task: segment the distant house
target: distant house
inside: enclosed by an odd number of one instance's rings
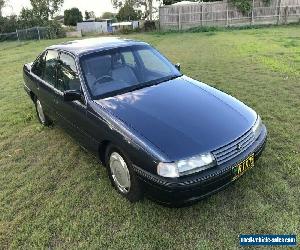
[[[107,30],[110,34],[112,31],[112,19],[103,19],[99,20],[102,22],[106,22],[107,28]]]
[[[112,32],[116,32],[123,29],[132,29],[139,28],[140,26],[140,21],[125,21],[127,22],[122,22],[114,23],[110,26],[112,26]]]
[[[111,28],[112,22],[112,20],[110,19],[105,19],[100,21],[90,20],[83,22],[77,23],[77,31],[81,31],[83,33],[87,33],[91,32],[98,33],[111,33],[112,31],[112,26]]]

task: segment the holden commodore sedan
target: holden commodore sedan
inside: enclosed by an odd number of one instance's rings
[[[33,63],[29,63],[24,66],[24,88],[35,105],[38,119],[44,125],[55,123],[60,125],[76,138],[82,146],[96,154],[107,168],[108,175],[112,184],[118,192],[132,202],[140,200],[145,195],[165,205],[178,206],[201,199],[224,188],[236,180],[256,164],[266,142],[267,131],[259,115],[252,109],[233,97],[207,85],[181,74],[179,64],[173,65],[155,49],[146,43],[137,41],[115,38],[98,38],[69,42],[52,46],[43,51]]]

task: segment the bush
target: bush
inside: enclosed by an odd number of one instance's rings
[[[145,21],[144,26],[145,31],[147,32],[148,31],[152,31],[156,30],[156,28],[155,21]]]
[[[47,26],[48,30],[48,37],[51,39],[61,38],[66,36],[66,32],[65,31],[60,23],[54,20],[50,20],[52,21],[49,21]]]
[[[122,34],[128,34],[133,32],[133,30],[128,28],[122,28],[118,31]]]
[[[238,10],[242,12],[244,15],[250,12],[252,7],[252,3],[248,0],[231,0],[231,3],[235,6],[236,6]]]
[[[0,16],[0,33],[6,33],[15,32],[18,27],[18,21],[17,16],[3,17]]]
[[[139,33],[143,31],[142,30],[140,27],[137,27],[133,29],[133,32]]]

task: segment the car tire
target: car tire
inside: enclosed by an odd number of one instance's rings
[[[39,121],[42,125],[47,126],[51,125],[52,122],[51,121],[46,114],[43,109],[43,107],[40,101],[36,97],[35,102],[34,100],[37,116]]]
[[[136,202],[142,199],[143,196],[141,186],[135,172],[132,167],[132,164],[128,157],[119,149],[113,145],[109,145],[106,151],[105,164],[108,172],[109,178],[113,187],[123,196],[131,202]]]

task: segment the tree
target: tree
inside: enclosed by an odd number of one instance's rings
[[[20,13],[19,18],[20,28],[28,28],[36,26],[44,26],[44,24],[46,21],[41,20],[37,17],[34,14],[32,9],[24,8],[23,7]]]
[[[163,0],[163,4],[166,5],[171,5],[175,3],[182,1],[180,0]]]
[[[95,13],[92,11],[88,12],[90,11],[85,11],[85,20],[88,20],[92,18],[95,18]]]
[[[6,33],[15,32],[18,27],[18,23],[17,16],[13,15],[12,16],[6,17],[0,17],[0,33]]]
[[[30,0],[32,6],[33,14],[35,17],[41,20],[49,20],[50,17],[53,18],[54,14],[57,13],[63,4],[64,0]]]
[[[125,5],[121,7],[116,17],[118,20],[119,21],[124,21],[137,20],[141,18],[141,11],[137,11],[129,4],[125,4]]]
[[[64,23],[65,25],[76,26],[78,22],[82,22],[83,20],[82,14],[81,11],[77,8],[73,8],[64,11]]]
[[[104,12],[101,17],[103,19],[114,19],[116,15],[117,14],[115,14],[111,12]]]
[[[85,20],[89,20],[90,19],[90,15],[88,11],[85,11]]]
[[[148,17],[151,21],[152,20],[154,12],[158,10],[157,9],[156,7],[155,9],[153,5],[154,1],[160,1],[158,0],[111,0],[114,7],[115,8],[120,8],[126,5],[126,4],[132,6],[132,8],[138,9],[142,7],[144,9],[143,18],[147,19]]]
[[[0,17],[2,17],[2,10],[5,5],[5,0],[0,0]]]

